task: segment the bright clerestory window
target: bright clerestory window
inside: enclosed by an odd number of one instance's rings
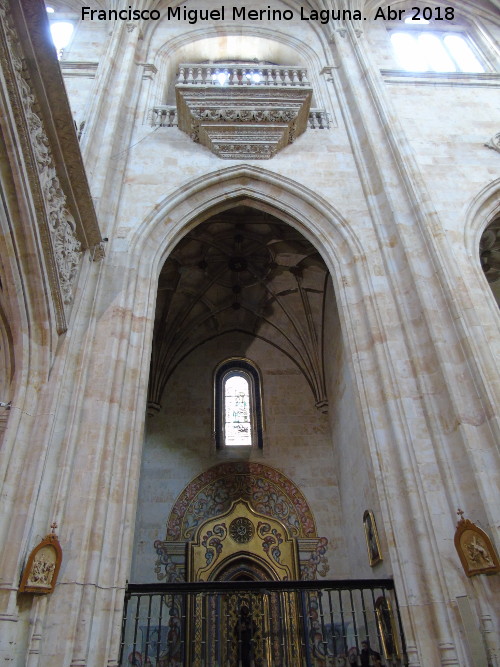
[[[58,55],[59,60],[60,59],[64,50],[70,41],[74,30],[74,27],[72,23],[67,21],[54,21],[50,23],[50,28],[52,39]]]
[[[453,72],[476,73],[484,72],[485,68],[478,59],[467,37],[462,33],[435,31],[431,29],[423,30],[392,30],[390,39],[400,66],[407,71],[418,72]]]

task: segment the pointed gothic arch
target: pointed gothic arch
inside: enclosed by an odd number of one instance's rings
[[[316,248],[326,265],[331,277],[345,341],[349,345],[359,330],[353,317],[349,302],[359,303],[364,311],[375,301],[375,289],[366,259],[364,245],[370,242],[358,236],[341,213],[316,193],[296,181],[271,172],[259,166],[249,165],[235,165],[197,178],[156,203],[152,211],[130,237],[130,249],[134,256],[140,278],[146,277],[149,281],[148,319],[153,322],[156,297],[156,282],[164,263],[177,244],[193,229],[213,216],[238,206],[244,206],[268,213],[295,229]],[[152,327],[147,330],[148,343],[145,349],[148,355],[152,339]],[[130,304],[137,303],[137,297],[130,294]],[[318,406],[325,402],[319,399]],[[143,381],[147,384],[148,380],[146,376]]]
[[[321,254],[332,279],[342,326],[344,342],[348,348],[359,334],[360,330],[355,321],[355,312],[358,307],[367,312],[373,307],[375,289],[365,257],[365,239],[359,237],[340,212],[311,190],[295,181],[258,166],[236,165],[197,178],[156,203],[155,207],[131,236],[129,247],[136,261],[137,271],[137,282],[131,284],[128,300],[133,308],[144,298],[144,280],[148,281],[148,327],[142,332],[146,340],[141,355],[148,360],[152,339],[157,277],[165,261],[181,239],[196,227],[216,214],[240,205],[251,207],[271,214],[301,233]],[[159,580],[182,581],[185,573],[176,566],[176,554],[171,552],[172,541],[168,539],[164,542],[158,539],[154,544],[158,557],[155,568]],[[314,534],[314,544],[308,541],[310,536],[305,535],[301,557],[301,568],[305,574],[304,578],[316,578],[317,564],[321,563],[326,551],[327,540]],[[148,383],[149,368],[142,365],[140,383],[144,388]],[[134,295],[135,290],[140,296],[139,301]],[[180,544],[173,550],[179,553]],[[354,310],[348,303],[356,303]],[[145,393],[138,400],[144,401]],[[367,399],[361,394],[361,402]],[[357,364],[354,351],[352,357]]]

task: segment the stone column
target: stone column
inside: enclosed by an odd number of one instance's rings
[[[82,140],[82,153],[103,236],[111,238],[120,199],[124,169],[127,163],[133,127],[133,122],[139,91],[142,80],[142,66],[136,62],[142,38],[141,23],[125,23],[120,21],[116,23],[105,54],[100,62],[96,77],[96,88]]]
[[[493,528],[498,522],[497,475],[498,465],[494,461],[494,433],[480,427],[493,407],[490,389],[484,382],[473,354],[473,332],[463,328],[453,291],[453,263],[450,250],[404,134],[363,42],[363,33],[349,24],[334,33],[333,53],[338,65],[332,69],[333,81],[371,213],[383,263],[373,271],[386,278],[390,298],[380,292],[375,295],[375,310],[381,318],[367,323],[365,347],[373,349],[372,363],[378,356],[378,368],[372,370],[392,393],[386,395],[368,381],[371,372],[366,364],[354,366],[361,382],[362,375],[369,402],[366,408],[378,431],[370,444],[381,505],[407,636],[410,665],[444,664],[457,666],[468,662],[468,650],[461,633],[455,599],[470,586],[459,566],[453,545],[456,506],[464,497]]]

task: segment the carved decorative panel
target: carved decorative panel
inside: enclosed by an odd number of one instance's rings
[[[59,66],[52,44],[47,41],[47,13],[36,3],[15,3],[0,0],[0,67],[8,74],[6,86],[7,100],[11,113],[7,118],[15,124],[23,159],[22,167],[26,170],[48,276],[56,317],[58,333],[66,331],[68,312],[74,297],[75,280],[84,250],[100,246],[101,238],[73,124],[73,120]]]
[[[297,579],[298,556],[295,543],[282,523],[253,511],[249,504],[243,500],[232,504],[228,512],[203,524],[199,529],[197,539],[190,544],[190,562],[189,581],[206,581],[218,578],[217,573],[222,570],[235,559],[245,555],[250,558],[255,558],[269,574],[269,579]],[[232,530],[236,525],[245,527],[244,542],[240,541],[241,535]]]

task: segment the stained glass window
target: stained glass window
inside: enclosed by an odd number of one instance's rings
[[[221,363],[217,368],[214,375],[214,384],[215,394],[214,413],[215,439],[217,450],[232,447],[254,447],[263,448],[263,436],[260,374],[254,364],[249,359],[235,358]]]
[[[225,417],[224,428],[225,442],[226,446],[248,446],[252,444],[251,405],[250,404],[250,384],[248,379],[242,374],[236,374],[228,377],[224,382],[224,407]]]

